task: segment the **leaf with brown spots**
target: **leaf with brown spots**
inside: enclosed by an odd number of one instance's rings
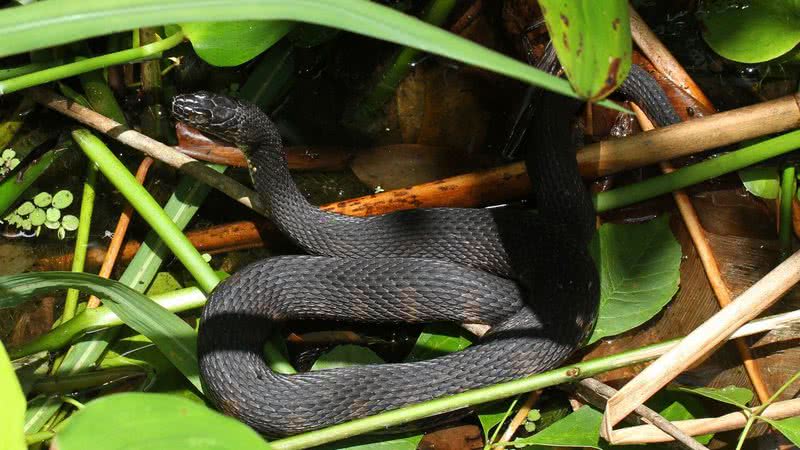
[[[597,101],[609,95],[620,85],[627,75],[630,68],[632,46],[627,2],[623,0],[612,0],[601,2],[590,0],[540,0],[540,5],[553,43],[568,79],[578,95],[591,101]]]

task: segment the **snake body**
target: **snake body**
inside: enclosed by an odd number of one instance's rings
[[[535,122],[528,144],[527,169],[533,185],[536,210],[509,208],[481,209],[455,208],[427,208],[361,218],[323,211],[308,203],[291,178],[277,128],[263,112],[249,103],[206,92],[176,96],[172,105],[175,118],[238,145],[245,151],[256,190],[267,200],[275,224],[310,255],[284,256],[265,259],[236,272],[213,291],[204,310],[198,337],[199,368],[210,399],[222,410],[269,436],[291,435],[423,401],[533,374],[553,367],[568,358],[592,329],[599,303],[599,276],[587,249],[594,232],[594,212],[591,199],[580,178],[568,127],[579,103],[547,93],[541,97],[539,107],[549,118]],[[262,348],[276,325],[290,319],[302,319],[388,323],[454,322],[491,324],[491,331],[477,344],[459,352],[421,362],[357,366],[289,375],[272,372],[262,358]],[[649,98],[658,104],[667,101],[659,90]]]

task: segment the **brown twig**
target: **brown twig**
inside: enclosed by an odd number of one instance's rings
[[[98,274],[100,277],[109,278],[118,255],[134,212],[133,206],[128,202],[119,218],[111,241],[105,254],[101,268]],[[145,157],[140,164],[138,168],[135,176],[139,184],[143,184],[145,178],[148,171],[154,160],[149,157]],[[87,308],[95,308],[99,306],[101,302],[97,296],[91,295],[87,303]]]
[[[263,215],[270,215],[267,206],[256,192],[246,187],[227,176],[220,174],[199,161],[183,154],[164,144],[93,111],[54,93],[46,89],[37,87],[26,90],[36,102],[74,119],[150,156],[178,169],[187,174],[217,189],[251,209]]]
[[[678,344],[646,368],[609,399],[603,420],[601,431],[604,437],[611,443],[616,443],[613,426],[683,371],[702,360],[724,341],[738,328],[771,306],[800,280],[800,252],[797,252],[780,264],[723,309],[718,312],[688,335]]]
[[[790,95],[779,99],[702,118],[621,139],[604,141],[584,147],[577,155],[582,176],[595,177],[672,159],[716,147],[800,126],[800,107],[795,96]],[[233,180],[214,171],[198,161],[105,117],[42,88],[33,88],[28,91],[37,102],[102,132],[124,143],[189,174],[262,214],[269,215],[266,206],[256,193]],[[516,163],[487,171],[463,175],[421,185],[428,189],[438,184],[453,186],[453,182],[467,183],[458,187],[462,194],[483,195],[476,190],[475,182],[483,188],[495,189],[496,176],[506,174],[526,179],[524,164]],[[393,197],[408,196],[407,204],[416,206],[413,197],[415,193],[407,189],[389,191],[352,202],[349,209],[364,214],[372,208],[368,204],[394,202]],[[530,189],[526,180],[523,185]],[[647,147],[646,153],[640,150]]]
[[[672,438],[690,450],[708,450],[708,448],[702,445],[655,411],[644,405],[640,405],[634,411],[635,414],[649,422],[656,428]],[[600,409],[604,408],[607,399],[614,395],[617,391],[613,388],[600,381],[593,378],[587,378],[582,380],[574,385],[576,392],[583,399],[594,406]]]
[[[742,428],[747,421],[747,415],[740,411],[713,418],[685,420],[671,423],[687,435],[696,436],[734,430]],[[672,441],[672,437],[651,425],[643,425],[614,430],[616,443],[622,445],[628,445],[667,442]],[[778,420],[800,415],[800,399],[793,399],[785,401],[776,402],[767,407],[761,416],[772,420]]]
[[[523,404],[517,412],[502,435],[498,440],[498,442],[510,442],[517,430],[527,419],[529,413],[539,398],[541,391],[536,390],[530,393]],[[502,445],[496,445],[493,449],[498,450],[505,448],[506,447]]]
[[[715,256],[706,236],[706,233],[688,195],[683,190],[673,191],[673,197],[705,271],[708,279],[719,305],[723,308],[729,305],[732,300],[731,292],[724,281]],[[753,356],[747,343],[744,339],[736,339],[734,343],[739,353],[748,376],[761,402],[766,402],[771,396],[761,374],[761,370]],[[642,128],[645,132],[654,129],[653,125],[640,108],[635,103],[632,107]],[[659,164],[663,173],[671,173],[674,169],[669,162],[663,162]]]
[[[644,21],[638,14],[633,7],[629,7],[631,30],[633,40],[650,61],[675,85],[686,92],[710,110],[715,111],[713,104],[685,70],[677,61]]]

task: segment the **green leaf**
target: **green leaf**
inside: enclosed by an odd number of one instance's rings
[[[61,223],[64,229],[68,231],[74,231],[78,228],[79,224],[79,220],[76,216],[72,215],[66,215],[61,218]]]
[[[580,97],[589,99],[593,101],[604,98],[614,91],[625,79],[630,69],[632,50],[628,2],[624,0],[605,0],[599,8],[596,0],[539,0],[546,24],[558,57],[571,84]]]
[[[780,193],[780,184],[779,175],[777,169],[772,167],[751,167],[739,171],[738,174],[746,189],[752,194],[759,197],[767,199],[777,199]]]
[[[540,445],[558,447],[585,447],[601,449],[599,433],[603,414],[587,406],[583,406],[575,412],[551,425],[542,431],[528,438],[517,439],[513,441],[519,449],[527,446]]]
[[[683,386],[675,389],[679,391],[698,395],[718,401],[736,406],[743,409],[748,407],[747,405],[753,398],[753,392],[748,389],[731,385],[723,388],[697,387],[689,387]]]
[[[705,417],[709,415],[703,404],[695,395],[669,388],[658,392],[647,402],[647,406],[656,411],[664,418],[671,421],[687,420]],[[713,437],[713,434],[708,434],[693,437],[699,442],[704,445],[709,443]],[[671,447],[667,444],[649,444],[647,450],[669,450]]]
[[[485,442],[489,442],[491,430],[505,421],[506,418],[509,417],[517,401],[516,399],[510,400],[505,399],[500,401],[490,403],[479,406],[477,413],[484,435]]]
[[[183,287],[179,281],[169,272],[160,272],[156,274],[155,278],[146,293],[147,296],[151,296],[174,291],[182,288]]]
[[[45,223],[47,219],[47,215],[45,211],[40,208],[36,208],[30,215],[31,222],[33,226],[39,226]]]
[[[211,65],[228,67],[240,65],[252,59],[272,46],[292,29],[294,25],[292,22],[278,21],[240,21],[236,22],[213,22],[191,23],[182,24],[181,28],[190,41],[197,55]]]
[[[34,197],[33,201],[35,205],[42,208],[46,207],[50,205],[52,201],[52,195],[46,192],[41,192]]]
[[[27,215],[34,211],[35,210],[35,206],[31,202],[27,201],[21,205],[17,208],[16,213],[21,216]]]
[[[0,409],[0,449],[15,450],[27,450],[24,427],[26,408],[26,400],[10,360],[2,343],[0,341],[0,397],[3,405]]]
[[[101,450],[146,449],[150,450],[201,449],[209,450],[268,449],[268,445],[257,433],[240,422],[211,410],[204,405],[180,397],[162,394],[123,393],[103,397],[88,403],[85,408],[74,414],[64,429],[57,434],[54,442],[60,450]]]
[[[74,199],[73,194],[69,191],[65,190],[61,190],[56,193],[52,198],[52,206],[59,209],[64,209],[71,205]]]
[[[726,58],[743,63],[759,63],[779,57],[792,50],[800,41],[800,4],[795,0],[716,0],[704,3],[704,9],[700,11],[704,39],[714,51]]]
[[[445,324],[432,324],[426,326],[418,338],[414,346],[406,358],[407,362],[420,361],[433,358],[462,350],[472,344],[469,338],[471,334],[461,327]]]
[[[681,248],[670,232],[668,215],[642,224],[615,225],[607,223],[602,226],[592,245],[592,253],[600,273],[601,283],[600,307],[597,322],[589,343],[630,330],[650,319],[667,304],[678,290]]]
[[[794,417],[780,420],[763,419],[784,435],[789,440],[796,446],[800,446],[800,417]]]
[[[194,329],[177,316],[141,294],[119,282],[83,273],[61,272],[39,272],[0,277],[0,308],[12,307],[22,303],[37,295],[63,288],[74,288],[97,296],[104,299],[104,304],[129,326],[152,340],[164,354],[189,380],[196,388],[202,392],[196,357],[196,335]]]
[[[310,370],[312,371],[337,368],[368,364],[380,364],[385,361],[371,350],[365,347],[354,345],[338,345],[328,352],[319,357]]]
[[[568,82],[532,68],[528,65],[387,7],[365,0],[208,0],[201,2],[189,0],[84,0],[79,2],[37,2],[27,6],[6,9],[0,17],[0,41],[5,43],[0,49],[1,57],[87,38],[140,27],[208,21],[276,20],[298,21],[332,27],[418,49],[508,76],[568,96],[577,97]],[[612,102],[600,102],[604,106],[615,109],[621,109]]]

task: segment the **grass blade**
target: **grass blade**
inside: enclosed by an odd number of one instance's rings
[[[12,307],[22,303],[37,295],[63,288],[73,288],[105,299],[104,304],[129,326],[153,341],[164,354],[187,378],[196,388],[202,392],[198,371],[196,355],[196,335],[192,327],[177,316],[140,293],[118,282],[93,275],[68,272],[44,272],[23,274],[0,277],[0,308]]]

